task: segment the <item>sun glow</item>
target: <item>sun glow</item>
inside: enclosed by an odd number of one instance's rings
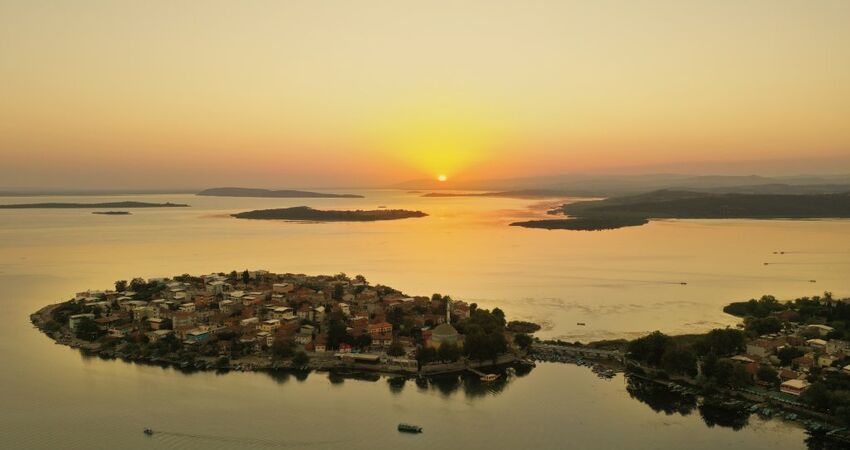
[[[447,181],[447,177],[448,176],[440,174],[442,175],[438,175],[437,178],[438,181],[443,182]]]

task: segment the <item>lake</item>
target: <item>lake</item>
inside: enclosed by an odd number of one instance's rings
[[[544,325],[540,337],[585,341],[635,336],[657,329],[670,333],[698,332],[738,323],[720,310],[726,303],[771,293],[782,299],[831,291],[838,296],[850,294],[850,220],[772,221],[735,220],[658,221],[641,227],[595,232],[525,229],[507,226],[511,221],[543,217],[553,201],[468,197],[423,199],[416,194],[388,191],[357,191],[364,199],[255,199],[167,195],[3,198],[0,203],[138,201],[189,203],[192,208],[138,209],[128,216],[95,215],[86,209],[0,210],[0,355],[4,359],[0,374],[0,448],[303,448],[348,449],[396,447],[407,448],[676,448],[805,449],[803,430],[793,425],[751,417],[744,423],[728,423],[679,400],[638,393],[621,375],[611,381],[599,380],[587,368],[546,363],[493,386],[480,386],[476,380],[448,379],[421,386],[411,381],[397,387],[387,382],[331,379],[327,374],[193,373],[83,357],[79,352],[53,343],[30,325],[28,315],[44,305],[68,299],[75,291],[109,288],[115,280],[250,269],[321,274],[346,272],[420,296],[438,292],[488,308],[500,306],[511,319],[533,320]],[[303,205],[319,208],[405,208],[425,211],[429,217],[386,222],[310,224],[232,219],[227,215],[246,210]],[[399,434],[394,427],[400,420],[422,425],[426,432],[415,436]],[[164,431],[148,438],[140,432],[145,426]]]

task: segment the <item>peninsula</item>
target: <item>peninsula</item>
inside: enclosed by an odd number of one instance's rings
[[[564,204],[549,213],[567,215],[571,218],[555,220],[549,219],[512,223],[517,226],[541,228],[586,229],[599,230],[646,224],[650,219],[809,219],[850,218],[850,193],[814,194],[767,194],[711,193],[687,191],[660,190],[638,195]]]
[[[131,212],[127,211],[94,211],[96,212],[92,212],[92,214],[103,215],[131,215]]]
[[[180,204],[168,202],[164,203],[153,203],[130,201],[122,202],[88,203],[39,203],[17,204],[10,204],[0,205],[0,209],[76,209],[99,208],[155,208],[178,207],[190,207],[186,204]]]
[[[207,189],[196,194],[199,196],[238,197],[269,198],[364,198],[364,196],[353,194],[344,194],[324,193],[294,190],[274,190],[254,188],[226,187],[215,188]]]
[[[304,206],[276,209],[257,210],[233,214],[231,216],[242,219],[277,220],[332,222],[357,222],[391,220],[424,217],[428,215],[423,212],[398,209],[363,210],[319,210]]]
[[[175,366],[187,369],[222,369],[255,370],[285,368],[340,369],[430,375],[514,362],[519,352],[527,348],[536,325],[524,322],[507,323],[503,312],[498,307],[491,311],[443,295],[410,296],[387,286],[370,284],[363,276],[313,276],[249,271],[194,276],[182,275],[171,278],[116,280],[114,289],[81,291],[66,301],[43,308],[30,317],[34,324],[56,341],[102,357]],[[519,326],[522,332],[512,331]]]

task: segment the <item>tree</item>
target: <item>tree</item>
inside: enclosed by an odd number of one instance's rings
[[[303,351],[298,351],[293,358],[293,365],[297,367],[300,367],[306,365],[309,361],[309,356]]]
[[[661,359],[668,346],[672,344],[672,339],[658,330],[648,335],[634,340],[629,343],[627,347],[627,352],[630,357],[634,359],[657,367],[661,363]]]
[[[829,388],[822,382],[816,382],[810,386],[801,394],[800,398],[803,402],[816,409],[825,411],[829,409],[831,402],[831,393]]]
[[[144,279],[137,277],[138,278],[133,278],[130,283],[130,289],[135,292],[138,292],[144,289],[145,289],[147,283],[146,283]]]
[[[759,381],[773,385],[778,385],[780,381],[777,371],[771,367],[766,365],[761,365],[758,370],[756,376]]]
[[[438,358],[443,361],[448,361],[455,362],[460,358],[461,354],[459,347],[457,345],[449,343],[445,343],[440,346],[437,351]]]
[[[292,356],[294,352],[295,345],[291,340],[278,337],[272,342],[271,352],[273,357],[280,358],[286,358]]]
[[[335,300],[342,300],[344,293],[344,287],[342,284],[336,283],[338,284],[335,284],[333,289],[332,298]]]
[[[242,280],[243,284],[247,286],[249,284],[250,278],[250,274],[248,270],[246,269],[242,274]]]
[[[389,347],[387,351],[387,355],[397,357],[405,355],[405,351],[403,345],[398,341],[393,341]]]
[[[694,376],[697,372],[697,368],[696,364],[697,360],[695,353],[691,349],[680,347],[668,347],[663,354],[661,360],[661,367],[666,371],[673,374]]]
[[[115,281],[115,290],[118,292],[122,292],[127,290],[128,284],[127,280],[117,280],[119,281]]]
[[[78,322],[75,329],[76,336],[81,339],[92,341],[96,339],[100,334],[100,330],[96,322],[92,319],[87,317],[82,317]]]
[[[527,334],[522,333],[514,336],[514,342],[519,348],[523,350],[527,350],[530,346],[534,340]]]
[[[767,317],[763,318],[751,317],[747,317],[744,322],[746,331],[754,335],[761,335],[765,334],[776,333],[782,330],[783,326],[782,322],[775,317]]]
[[[745,349],[745,337],[742,331],[728,328],[726,329],[713,329],[702,338],[695,346],[696,351],[702,356],[711,354],[717,356],[723,356],[735,354]]]
[[[791,364],[793,360],[799,357],[805,355],[803,351],[796,347],[786,345],[782,347],[778,350],[776,354],[780,361],[782,366],[787,366]]]

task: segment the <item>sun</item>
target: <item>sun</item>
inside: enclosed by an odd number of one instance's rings
[[[447,181],[447,176],[442,174],[437,176],[437,180],[440,182],[444,182]]]

